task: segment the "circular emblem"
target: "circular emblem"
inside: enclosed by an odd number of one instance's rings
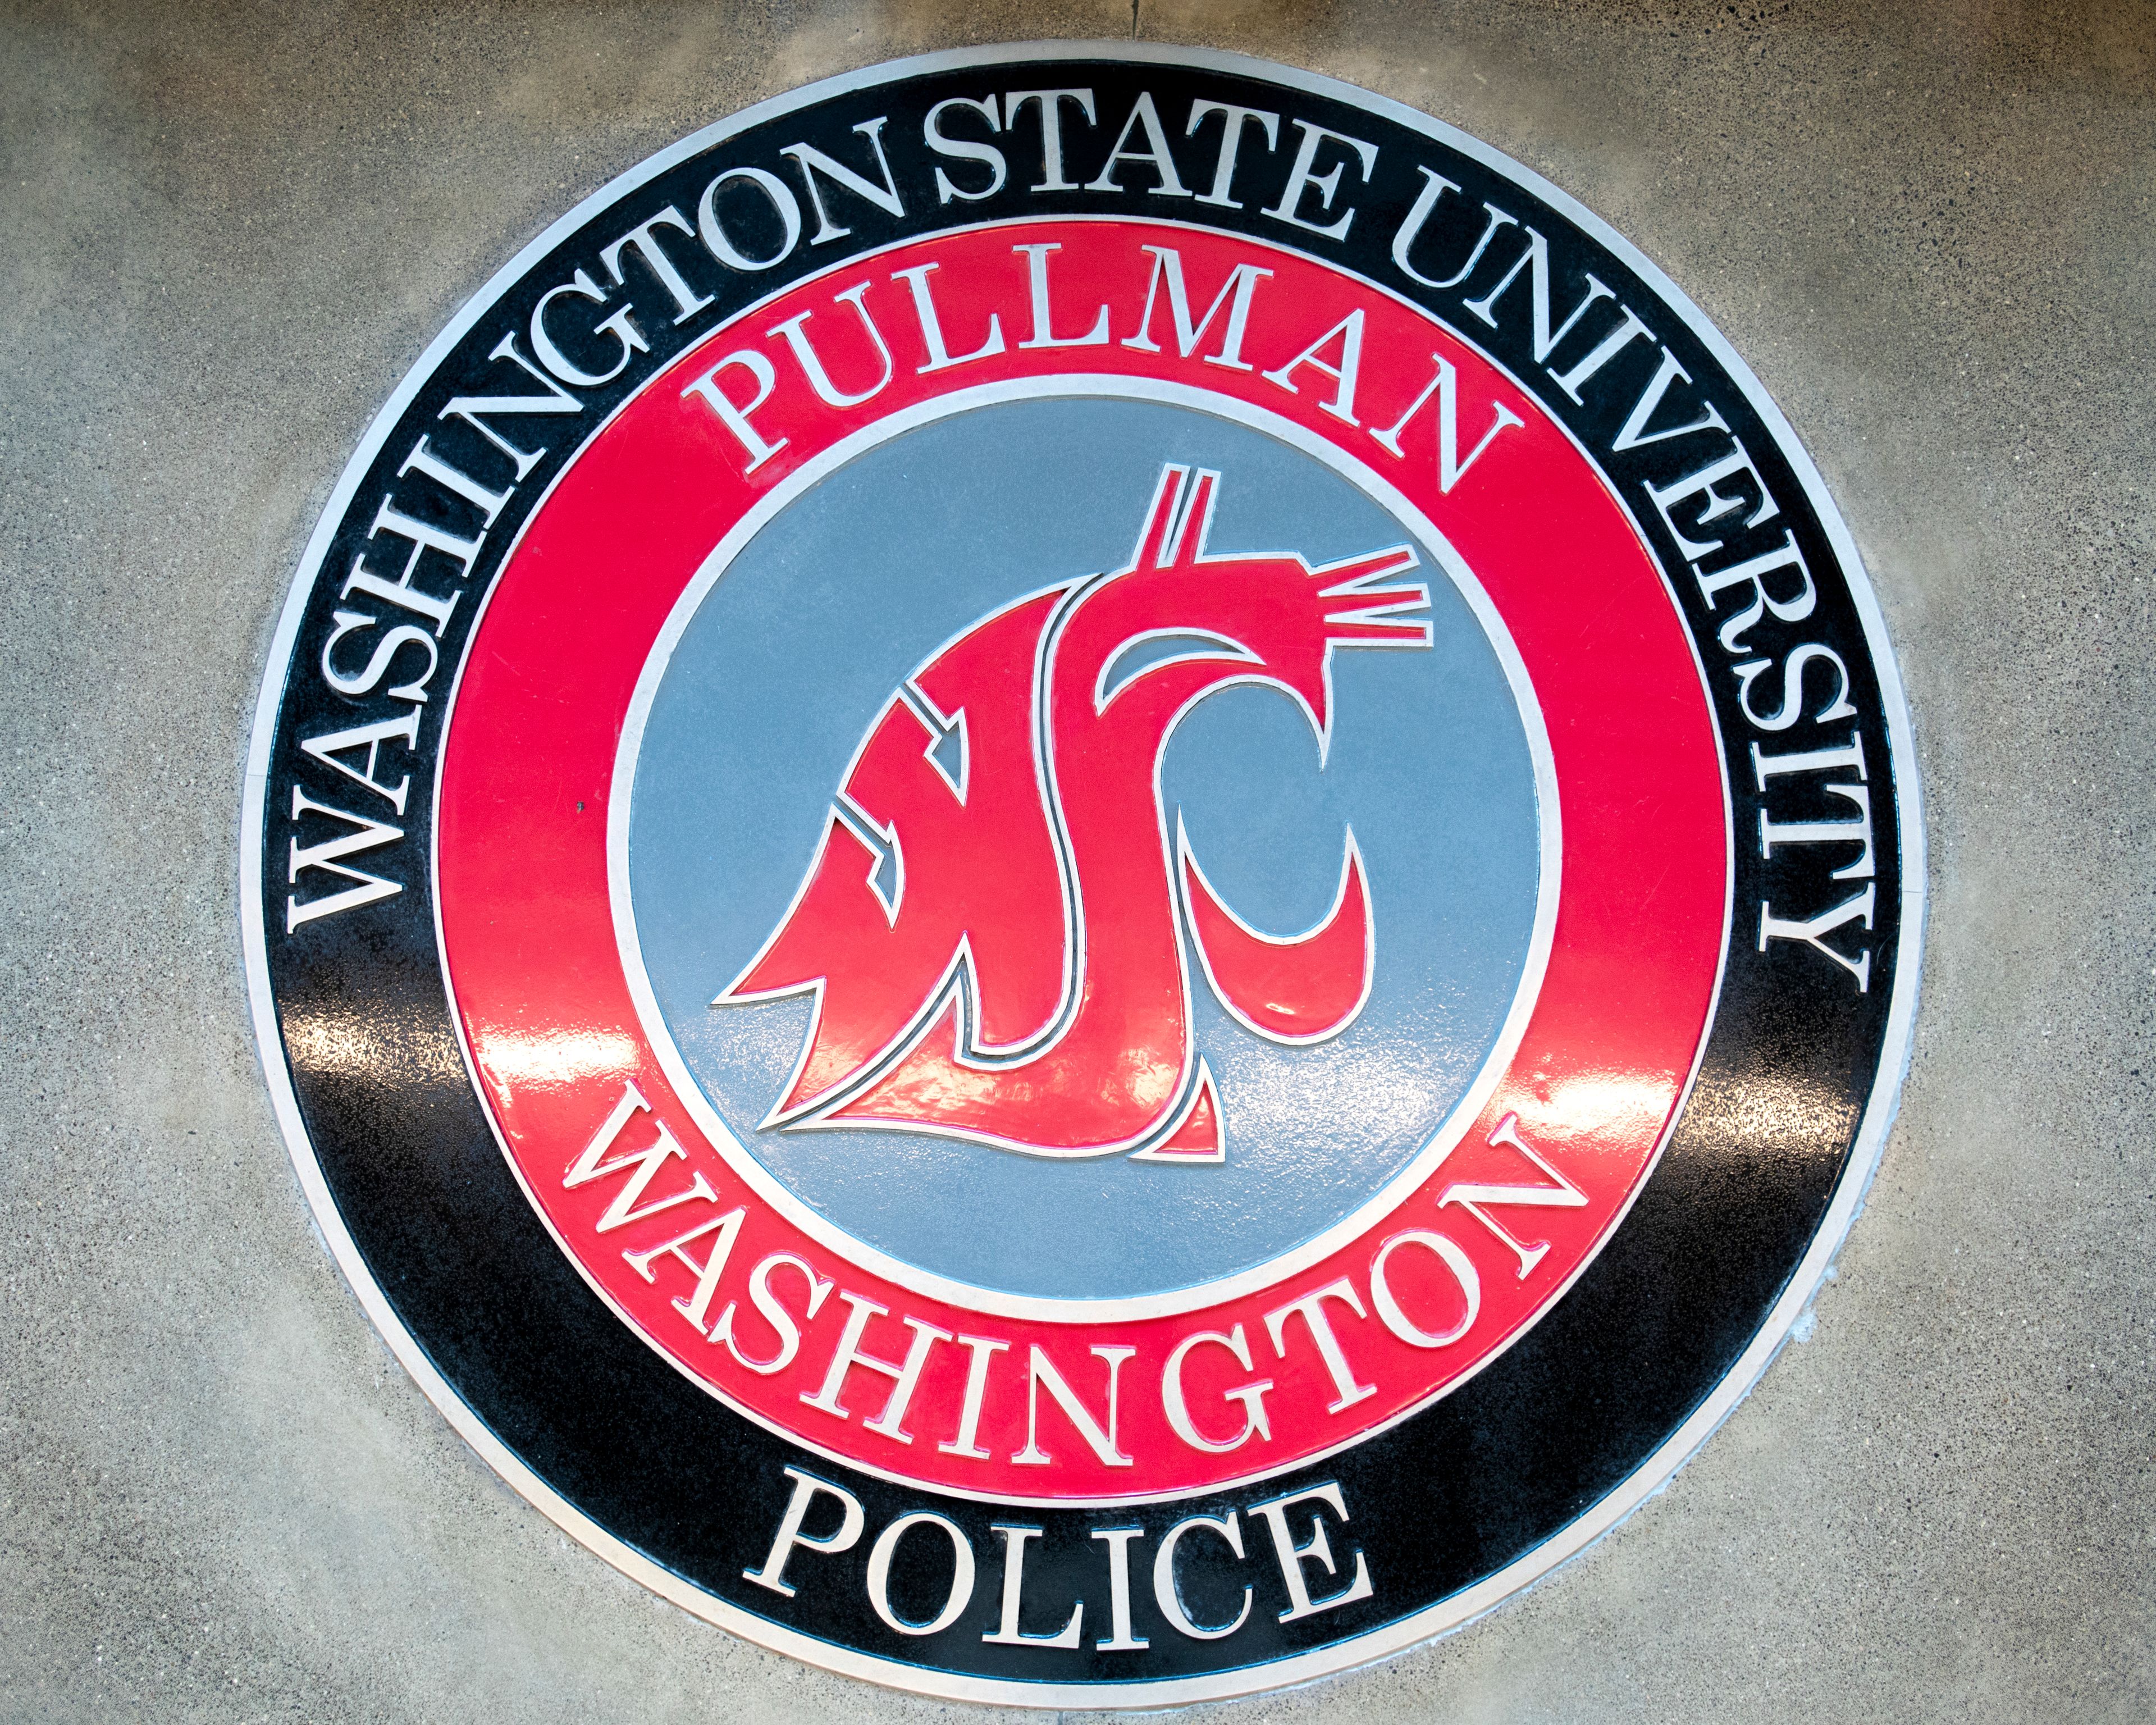
[[[273,1094],[321,1225],[374,1320],[435,1402],[511,1483],[583,1543],[692,1612],[817,1664],[937,1695],[1057,1707],[1156,1706],[1308,1679],[1460,1624],[1597,1537],[1658,1486],[1745,1391],[1810,1297],[1862,1193],[1906,1057],[1922,875],[1905,711],[1863,572],[1809,459],[1742,362],[1654,267],[1555,188],[1438,122],[1333,82],[1223,54],[1054,44],[932,56],[830,80],[716,125],[624,175],[536,239],[454,321],[376,420],[312,540],[278,631],[253,739],[243,896],[252,999]]]

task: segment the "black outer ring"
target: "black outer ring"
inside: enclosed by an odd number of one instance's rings
[[[1255,1666],[1378,1630],[1470,1587],[1558,1533],[1630,1476],[1717,1387],[1759,1331],[1820,1227],[1881,1072],[1900,933],[1902,838],[1887,773],[1897,762],[1863,624],[1830,541],[1771,432],[1687,324],[1622,261],[1521,185],[1378,112],[1232,71],[1078,57],[937,71],[850,91],[750,127],[630,192],[539,263],[475,324],[418,391],[357,490],[322,567],[348,570],[403,453],[425,432],[477,469],[485,449],[437,417],[448,397],[502,387],[486,356],[506,329],[522,329],[539,292],[595,264],[598,247],[670,203],[689,212],[721,167],[781,165],[779,150],[804,138],[838,155],[859,123],[884,114],[907,219],[846,204],[855,234],[758,275],[731,275],[684,244],[681,267],[717,302],[681,326],[650,281],[631,280],[651,353],[575,424],[588,434],[632,385],[731,312],[845,254],[963,223],[1142,208],[1148,200],[1026,193],[1019,156],[1004,192],[984,202],[938,205],[919,128],[929,104],[994,89],[1093,88],[1104,126],[1069,135],[1073,179],[1096,172],[1113,122],[1148,88],[1177,116],[1198,97],[1281,112],[1381,146],[1348,243],[1317,242],[1260,214],[1277,195],[1292,151],[1245,154],[1240,212],[1183,200],[1143,209],[1306,248],[1420,301],[1507,367],[1578,436],[1636,512],[1642,479],[1668,480],[1700,460],[1682,442],[1603,455],[1638,383],[1571,403],[1528,354],[1527,319],[1516,312],[1493,331],[1460,316],[1460,295],[1418,290],[1384,255],[1426,164],[1462,188],[1424,239],[1433,257],[1463,255],[1487,198],[1547,237],[1564,307],[1589,270],[1645,316],[1759,463],[1819,582],[1816,613],[1767,651],[1805,639],[1834,645],[1849,668],[1871,778],[1878,888],[1869,991],[1814,954],[1754,945],[1760,899],[1810,897],[1809,914],[1843,896],[1804,852],[1759,858],[1743,719],[1711,613],[1659,520],[1641,514],[1707,667],[1736,794],[1736,917],[1717,1016],[1692,1094],[1660,1164],[1620,1230],[1561,1301],[1488,1369],[1424,1412],[1329,1461],[1250,1487],[1130,1510],[998,1510],[846,1470],[774,1436],[685,1381],[598,1301],[548,1235],[520,1190],[475,1096],[448,1016],[424,870],[393,899],[284,934],[287,843],[325,835],[287,819],[295,783],[329,802],[338,784],[295,740],[383,714],[336,696],[314,675],[337,602],[334,578],[316,586],[300,627],[270,757],[261,855],[267,965],[289,1070],[316,1159],[346,1230],[397,1316],[476,1418],[571,1505],[657,1563],[742,1609],[857,1653],[970,1677],[1070,1684],[1186,1679]],[[1368,1601],[1281,1625],[1279,1584],[1256,1525],[1250,1564],[1207,1567],[1205,1540],[1187,1547],[1186,1589],[1194,1615],[1229,1617],[1246,1580],[1259,1589],[1248,1627],[1223,1641],[1192,1642],[1161,1622],[1138,1568],[1132,1606],[1145,1652],[1098,1653],[1107,1606],[1097,1527],[1142,1524],[1153,1538],[1184,1514],[1218,1513],[1328,1480],[1340,1485],[1353,1520],[1334,1540],[1361,1549],[1378,1585]],[[865,1538],[788,1600],[741,1579],[763,1556],[789,1491],[788,1464],[842,1484],[865,1504],[871,1532],[908,1509],[932,1507],[966,1528],[984,1566],[970,1609],[953,1630],[923,1640],[895,1635],[865,1605]],[[1071,1598],[1089,1599],[1087,1635],[1070,1651],[984,1645],[996,1615],[997,1520],[1042,1527],[1028,1555],[1028,1591],[1058,1626]],[[557,436],[495,527],[467,587],[476,598],[530,505],[580,443]],[[405,841],[408,857],[426,856],[440,696],[424,711]],[[905,1545],[893,1595],[925,1616],[950,1572],[938,1540]],[[444,691],[479,605],[461,604],[442,641]],[[572,422],[531,420],[532,444]],[[1779,819],[1846,812],[1779,807]]]

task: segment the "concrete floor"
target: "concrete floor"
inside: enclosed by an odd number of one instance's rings
[[[959,42],[1130,33],[1131,0],[1075,3],[163,7],[12,3],[0,23],[0,999],[8,1069],[0,1088],[0,1716],[11,1720],[905,1720],[959,1712],[810,1671],[690,1620],[571,1546],[468,1452],[375,1339],[314,1233],[272,1122],[243,1011],[234,861],[243,739],[274,614],[329,485],[377,404],[452,310],[531,234],[619,169],[732,108],[828,72]],[[1900,1124],[1810,1332],[1662,1497],[1569,1568],[1453,1639],[1317,1689],[1218,1710],[1248,1719],[2143,1720],[2156,1713],[2156,1277],[2151,619],[2156,552],[2154,13],[2147,6],[1578,4],[1139,3],[1143,36],[1240,48],[1353,80],[1454,121],[1544,172],[1635,239],[1729,334],[1812,448],[1869,561],[1908,682],[1927,783],[1933,871],[1924,999]]]

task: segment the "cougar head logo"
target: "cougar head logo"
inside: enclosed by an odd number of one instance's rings
[[[1221,1161],[1226,1153],[1220,1096],[1194,1046],[1184,934],[1220,1003],[1249,1030],[1283,1045],[1319,1043],[1352,1024],[1368,996],[1376,947],[1369,891],[1351,830],[1332,911],[1311,931],[1284,937],[1258,932],[1220,901],[1194,855],[1179,820],[1170,836],[1158,779],[1164,749],[1178,721],[1209,696],[1236,685],[1271,689],[1298,702],[1325,753],[1332,732],[1331,654],[1340,647],[1428,648],[1427,588],[1391,582],[1417,562],[1402,546],[1314,569],[1298,555],[1208,555],[1219,474],[1165,467],[1127,567],[1025,598],[970,628],[907,680],[870,727],[844,778],[803,885],[777,930],[716,1006],[813,992],[815,1010],[800,1058],[765,1126],[882,1127],[962,1137],[1034,1156]]]

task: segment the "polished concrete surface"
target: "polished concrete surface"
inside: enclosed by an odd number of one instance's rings
[[[8,1056],[0,1096],[0,1716],[10,1720],[903,1720],[964,1713],[807,1670],[688,1619],[572,1546],[467,1451],[373,1336],[314,1232],[272,1120],[244,1012],[234,862],[244,727],[281,593],[336,471],[394,381],[465,296],[538,228],[623,167],[733,108],[814,77],[909,52],[998,39],[1130,34],[1131,3],[169,7],[12,3],[0,14],[0,1005]],[[1665,1494],[1579,1559],[1470,1629],[1372,1671],[1217,1712],[1257,1720],[2142,1720],[2156,1713],[2156,931],[2151,603],[2155,573],[2156,11],[2137,5],[1427,4],[1139,2],[1139,34],[1240,49],[1350,79],[1459,124],[1553,178],[1640,244],[1727,332],[1812,449],[1870,564],[1913,705],[1932,845],[1931,928],[1913,1068],[1876,1185],[1804,1335]]]

